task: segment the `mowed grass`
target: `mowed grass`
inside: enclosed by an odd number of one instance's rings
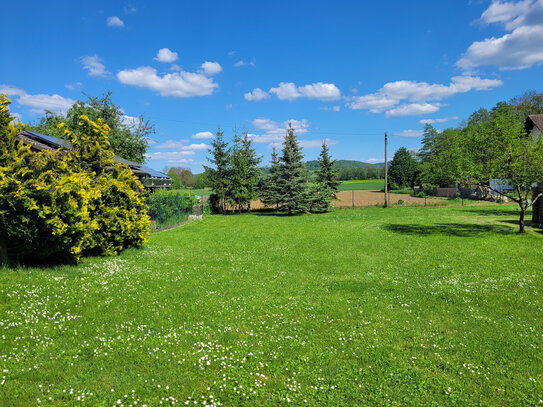
[[[516,234],[516,210],[513,206],[487,207],[442,207],[370,208],[292,217],[252,214],[237,216],[213,216],[153,235],[145,248],[124,251],[119,257],[86,259],[78,266],[0,271],[0,406],[43,405],[168,405],[174,403],[196,405],[388,405],[540,405],[543,394],[543,236],[532,228],[527,235]]]
[[[346,181],[341,181],[339,188],[340,191],[363,190],[379,190],[384,189],[384,180],[350,180]]]

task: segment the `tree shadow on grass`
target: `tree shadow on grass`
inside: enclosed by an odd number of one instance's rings
[[[514,229],[505,225],[489,225],[475,224],[453,223],[442,223],[440,224],[429,225],[413,224],[388,224],[383,226],[384,229],[395,233],[422,236],[441,235],[465,237],[471,237],[486,234],[511,234],[516,233]]]

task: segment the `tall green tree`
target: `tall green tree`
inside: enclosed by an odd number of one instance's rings
[[[524,125],[523,114],[517,111],[510,105],[503,103],[499,103],[490,113],[490,119],[468,127],[463,131],[462,150],[462,158],[460,172],[466,183],[487,187],[517,203],[520,209],[519,222],[519,233],[525,233],[525,214],[529,207],[543,197],[539,196],[531,197],[531,184],[543,180],[543,137],[527,134]],[[509,182],[514,188],[513,192],[502,191],[493,189],[490,181],[497,179]]]
[[[224,139],[222,130],[218,129],[216,135],[211,143],[211,147],[208,151],[211,156],[206,159],[214,166],[212,167],[204,166],[207,180],[213,191],[213,198],[217,203],[218,210],[222,213],[225,211],[225,206],[226,200],[229,196],[229,191],[231,190],[230,179],[232,171],[230,154],[231,156],[231,150],[227,143]]]
[[[242,137],[235,136],[234,141],[234,146],[230,158],[231,169],[229,198],[240,213],[245,205],[250,211],[250,202],[258,197],[257,190],[257,185],[259,173],[259,166],[261,159],[256,153],[255,149],[252,146],[252,141],[248,136],[247,132],[244,132]]]
[[[329,191],[331,199],[337,199],[337,193],[339,190],[340,181],[338,179],[339,171],[335,170],[334,167],[337,161],[332,159],[329,153],[329,147],[327,146],[325,141],[323,141],[321,150],[318,160],[319,168],[316,172],[316,179],[317,183],[324,185]]]
[[[282,195],[279,187],[280,165],[280,158],[274,145],[272,152],[269,173],[270,174],[262,175],[259,181],[259,189],[258,187],[259,198],[264,205],[271,206],[275,206],[277,210],[282,201]]]
[[[436,146],[439,133],[431,124],[427,123],[424,129],[422,141],[422,146],[418,153],[419,156],[422,162],[429,161],[430,157],[435,151]]]
[[[389,187],[392,189],[401,189],[407,187],[413,188],[418,170],[418,164],[410,153],[405,147],[402,147],[396,151],[389,167],[388,176]]]
[[[280,158],[281,163],[278,180],[278,185],[282,200],[283,205],[288,211],[289,216],[295,213],[307,212],[309,206],[309,193],[307,175],[304,163],[302,162],[303,158],[302,152],[297,140],[293,129],[290,122],[283,145],[282,154]]]
[[[459,165],[462,158],[461,147],[461,129],[447,129],[442,132],[432,132],[431,141],[426,149],[419,155],[422,159],[420,167],[420,179],[424,184],[438,185],[444,187],[455,184],[459,179]]]
[[[329,153],[329,148],[323,140],[321,151],[318,160],[319,168],[315,173],[315,183],[312,187],[310,209],[320,211],[328,211],[333,200],[337,198],[337,194],[340,183],[338,180],[339,171],[335,170],[334,167],[336,161],[332,159]]]
[[[155,127],[142,116],[138,118],[128,118],[121,109],[112,102],[111,91],[101,97],[93,97],[87,96],[87,101],[79,100],[72,105],[65,115],[46,111],[45,117],[41,118],[39,123],[34,124],[30,123],[26,126],[28,130],[60,138],[66,138],[65,133],[58,128],[59,123],[65,123],[69,126],[74,128],[78,125],[80,116],[84,115],[92,121],[101,120],[110,127],[109,137],[112,151],[117,155],[129,160],[139,163],[145,163],[145,155],[149,146],[149,138],[155,131]]]

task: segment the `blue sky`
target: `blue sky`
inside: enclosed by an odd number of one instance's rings
[[[13,101],[12,110],[25,122],[38,120],[44,109],[65,111],[75,100],[112,91],[114,103],[122,107],[128,118],[144,114],[158,129],[149,153],[148,165],[161,170],[165,165],[186,167],[201,172],[210,138],[219,125],[230,138],[235,128],[248,131],[266,162],[273,144],[280,146],[286,122],[292,120],[307,159],[317,158],[322,140],[328,140],[334,158],[379,162],[383,160],[383,133],[389,132],[391,152],[402,146],[418,149],[425,121],[432,121],[438,129],[456,126],[480,106],[488,108],[530,89],[541,91],[543,52],[543,0],[503,1],[411,1],[380,2],[345,1],[129,2],[113,1],[71,2],[6,2],[0,16],[0,92],[9,93]]]

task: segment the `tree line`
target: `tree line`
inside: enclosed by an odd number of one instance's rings
[[[421,149],[415,153],[409,152],[403,147],[396,152],[389,168],[389,188],[413,187],[416,185],[450,187],[462,186],[469,187],[477,186],[485,188],[518,204],[520,209],[519,220],[519,232],[525,232],[524,220],[526,212],[541,196],[532,196],[532,184],[543,181],[543,136],[529,133],[525,126],[527,117],[534,114],[543,114],[543,94],[528,92],[523,95],[512,99],[508,102],[499,102],[490,110],[482,108],[477,110],[457,128],[449,128],[439,131],[430,124],[425,125]],[[505,190],[496,187],[496,180],[511,187]]]
[[[336,197],[339,185],[338,171],[334,169],[335,162],[330,156],[328,147],[324,141],[318,161],[319,167],[312,175],[307,171],[303,162],[303,153],[290,122],[280,154],[274,146],[268,173],[264,173],[259,167],[261,160],[252,145],[252,141],[245,131],[242,136],[234,135],[232,147],[225,141],[223,132],[219,130],[211,143],[208,160],[213,166],[205,166],[206,178],[214,192],[210,198],[213,209],[223,214],[229,208],[240,212],[251,209],[250,205],[252,200],[260,199],[262,203],[278,210],[285,210],[290,215],[309,211],[320,212],[329,210],[331,203]]]

